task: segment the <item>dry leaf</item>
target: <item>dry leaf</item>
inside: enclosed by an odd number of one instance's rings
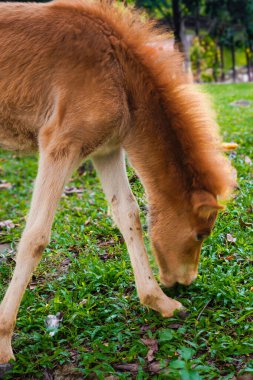
[[[247,373],[245,373],[239,376],[238,377],[237,379],[240,380],[253,380],[253,374]]]
[[[83,300],[79,302],[79,305],[86,305],[88,301],[87,299],[83,299]]]
[[[59,312],[55,315],[48,315],[45,322],[46,326],[46,328],[48,331],[50,336],[52,337],[57,333],[60,323],[63,319],[63,313],[61,312]]]
[[[102,241],[97,244],[101,247],[112,246],[113,246],[115,245],[115,241],[112,239],[111,239],[107,241]]]
[[[10,189],[12,187],[11,183],[9,183],[5,181],[0,181],[0,189]]]
[[[183,326],[181,325],[183,324],[176,323],[172,323],[174,324],[169,324],[168,327],[172,329],[177,329]]]
[[[251,102],[247,100],[241,99],[243,100],[238,100],[231,103],[230,104],[231,106],[238,107],[246,107],[251,105]]]
[[[11,249],[11,245],[7,243],[3,244],[0,244],[0,254],[5,253],[10,253]]]
[[[232,255],[230,255],[225,258],[225,259],[230,261],[235,257]]]
[[[137,363],[133,363],[127,364],[128,363],[124,364],[118,364],[114,365],[114,368],[119,370],[121,371],[125,371],[129,372],[136,373],[138,372],[139,364]]]
[[[54,370],[53,379],[56,380],[82,380],[83,378],[76,366],[72,364],[67,364],[60,368],[55,371]]]
[[[84,191],[84,189],[73,187],[65,187],[64,194],[67,195],[78,194],[82,194]]]
[[[88,218],[85,222],[84,225],[86,226],[91,222],[91,218],[89,216]]]
[[[4,376],[5,375],[13,368],[13,364],[8,363],[6,364],[0,364],[0,378],[1,380]]]
[[[243,228],[249,227],[253,227],[253,223],[244,222],[240,216],[239,220],[240,226]]]
[[[0,222],[0,230],[4,230],[2,229],[7,228],[7,230],[15,228],[15,226],[11,220],[8,220]]]
[[[157,374],[158,373],[162,371],[160,370],[164,370],[165,366],[166,368],[169,362],[168,360],[163,360],[163,367],[159,361],[155,361],[151,363],[149,363],[148,368],[149,372],[153,374]]]
[[[237,149],[239,145],[237,143],[233,142],[224,142],[223,144],[222,142],[222,147],[224,151],[229,151]]]
[[[149,350],[146,357],[148,361],[148,362],[152,362],[154,359],[154,355],[158,350],[158,343],[156,339],[141,339],[141,340],[149,349]]]
[[[68,258],[64,259],[61,263],[62,268],[63,267],[67,267],[70,263],[70,259]]]
[[[150,362],[154,361],[155,357],[154,356],[154,352],[151,348],[148,352],[146,357],[148,362]]]
[[[236,238],[234,238],[231,234],[227,234],[226,237],[226,238],[228,242],[232,242],[232,243],[236,242]]]
[[[250,164],[248,165],[252,165],[252,161],[250,157],[246,156],[245,157],[244,161],[245,159],[245,163]]]

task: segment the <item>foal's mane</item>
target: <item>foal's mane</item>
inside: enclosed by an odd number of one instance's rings
[[[215,118],[206,95],[200,92],[192,82],[189,76],[184,72],[182,55],[176,50],[163,48],[163,45],[171,36],[156,25],[154,21],[147,20],[146,16],[137,10],[109,0],[56,0],[54,5],[74,9],[83,13],[104,29],[112,43],[120,47],[126,56],[141,65],[159,95],[168,120],[168,125],[177,141],[177,149],[180,149],[180,154],[184,169],[190,173],[191,182],[190,189],[203,189],[222,198],[226,198],[231,192],[235,184],[230,164],[227,159],[223,156],[221,143]]]

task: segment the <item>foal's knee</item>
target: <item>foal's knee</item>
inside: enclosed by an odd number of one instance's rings
[[[14,327],[14,323],[9,321],[10,320],[4,319],[3,320],[1,309],[0,307],[0,337],[7,336],[11,335],[12,332]]]
[[[137,231],[141,231],[140,212],[139,207],[135,199],[131,193],[128,198],[128,216],[130,223],[131,227],[130,226],[130,231],[132,227],[133,228]]]
[[[25,248],[29,254],[30,255],[34,258],[40,258],[44,250],[49,243],[49,238],[45,232],[39,229],[36,229],[32,228],[27,231],[24,232],[20,243],[20,249]]]
[[[118,196],[114,195],[111,202],[112,205],[112,209],[116,223],[123,227],[123,226],[129,231],[141,231],[140,214],[138,205],[133,195],[130,192],[127,196],[123,195]]]

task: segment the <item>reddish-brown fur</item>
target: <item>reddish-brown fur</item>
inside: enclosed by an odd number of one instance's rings
[[[179,52],[162,47],[168,36],[136,11],[106,1],[70,0],[57,0],[48,4],[0,4],[0,145],[5,148],[23,151],[40,150],[40,163],[28,222],[22,237],[17,256],[17,264],[12,282],[0,307],[0,362],[6,362],[13,356],[10,341],[18,307],[32,271],[38,263],[42,252],[48,241],[55,209],[63,187],[72,171],[84,157],[91,155],[100,174],[107,198],[111,202],[115,218],[125,238],[134,269],[137,289],[141,301],[168,317],[180,304],[164,295],[155,280],[149,267],[140,231],[138,208],[128,186],[124,172],[121,148],[125,149],[145,188],[150,206],[150,233],[160,272],[162,282],[169,286],[177,281],[188,285],[196,276],[202,239],[195,239],[199,234],[203,237],[210,233],[218,211],[217,197],[227,198],[235,184],[228,161],[223,157],[216,124],[205,95],[197,90],[183,70],[182,58]],[[110,176],[111,185],[106,182]]]

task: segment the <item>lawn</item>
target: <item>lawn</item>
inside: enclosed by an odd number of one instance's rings
[[[238,172],[239,189],[225,211],[220,215],[212,235],[204,244],[197,281],[188,287],[179,286],[165,292],[177,299],[187,307],[189,314],[185,320],[175,317],[166,320],[155,312],[140,305],[136,293],[130,261],[122,238],[107,212],[107,207],[100,185],[91,165],[87,164],[73,175],[66,195],[62,197],[54,224],[50,246],[46,249],[41,263],[33,276],[22,303],[18,317],[13,342],[16,359],[11,373],[5,379],[53,379],[52,375],[70,379],[94,378],[127,379],[235,379],[238,373],[250,372],[253,376],[253,245],[252,219],[253,167],[253,93],[251,84],[209,85],[204,88],[212,95],[225,141],[236,141],[240,146],[230,156]],[[37,166],[37,157],[20,157],[12,153],[0,151],[0,169],[2,184],[0,191],[0,222],[11,220],[8,227],[0,226],[0,296],[3,295],[15,264],[14,253],[24,225]],[[146,210],[143,190],[133,171],[129,169],[130,182],[140,205],[145,233],[147,229],[145,218]],[[59,328],[52,331],[46,325],[48,315],[57,315],[60,320]],[[235,100],[250,100],[250,105],[241,107],[231,105]],[[152,264],[157,274],[154,261],[151,257]]]

